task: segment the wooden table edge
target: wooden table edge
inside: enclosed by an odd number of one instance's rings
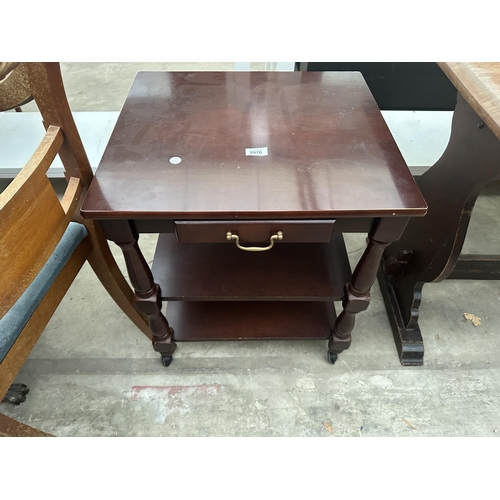
[[[471,107],[493,132],[500,141],[500,124],[481,103],[477,95],[483,92],[493,99],[497,101],[500,109],[500,95],[496,95],[486,84],[481,78],[468,67],[466,63],[438,62],[438,65],[458,91]],[[465,77],[469,79],[471,83],[476,86],[476,92],[474,92],[462,82]]]

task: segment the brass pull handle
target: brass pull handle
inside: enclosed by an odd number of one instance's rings
[[[278,231],[277,234],[271,235],[270,240],[270,244],[266,247],[247,247],[240,245],[239,240],[239,236],[228,231],[226,234],[226,238],[228,241],[235,240],[237,248],[245,251],[256,252],[265,251],[269,250],[273,247],[276,240],[283,240],[283,235],[282,231]]]

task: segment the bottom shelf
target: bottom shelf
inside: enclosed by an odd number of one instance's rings
[[[264,302],[260,301],[220,302],[169,301],[167,309],[167,317],[170,325],[174,330],[174,340],[179,342],[188,341],[232,340],[274,340],[313,339],[328,339],[336,318],[335,308],[333,302],[280,302],[276,301]]]

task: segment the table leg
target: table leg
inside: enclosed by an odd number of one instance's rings
[[[176,343],[172,340],[173,330],[169,325],[167,320],[161,311],[162,300],[160,287],[155,283],[150,269],[138,245],[139,236],[132,223],[126,220],[117,220],[113,221],[99,221],[107,238],[117,244],[122,250],[130,280],[135,292],[135,302],[138,310],[147,315],[149,320],[149,326],[153,337],[152,341],[154,350],[161,354],[163,365],[168,366],[172,360],[172,355],[176,348]]]
[[[342,301],[343,310],[336,320],[328,345],[329,359],[331,363],[335,362],[339,353],[349,348],[351,341],[351,333],[354,327],[356,314],[367,309],[370,302],[370,290],[376,278],[379,265],[382,255],[386,247],[400,236],[409,219],[381,219],[375,229],[369,236],[368,246],[357,265],[352,275],[351,281],[344,286],[345,293]]]
[[[488,181],[496,178],[500,172],[500,142],[459,94],[458,96],[449,143],[441,158],[416,181],[428,205],[428,212],[425,217],[411,219],[402,237],[396,242],[387,247],[379,273],[379,280],[402,365],[423,365],[423,342],[418,323],[422,287],[426,283],[443,281],[451,274],[459,258],[476,198]]]

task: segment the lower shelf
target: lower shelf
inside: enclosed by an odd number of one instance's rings
[[[333,302],[266,302],[240,301],[222,302],[204,301],[200,302],[188,301],[169,301],[167,308],[167,316],[169,323],[174,330],[174,341],[246,340],[261,340],[328,339],[336,318],[335,308]]]

